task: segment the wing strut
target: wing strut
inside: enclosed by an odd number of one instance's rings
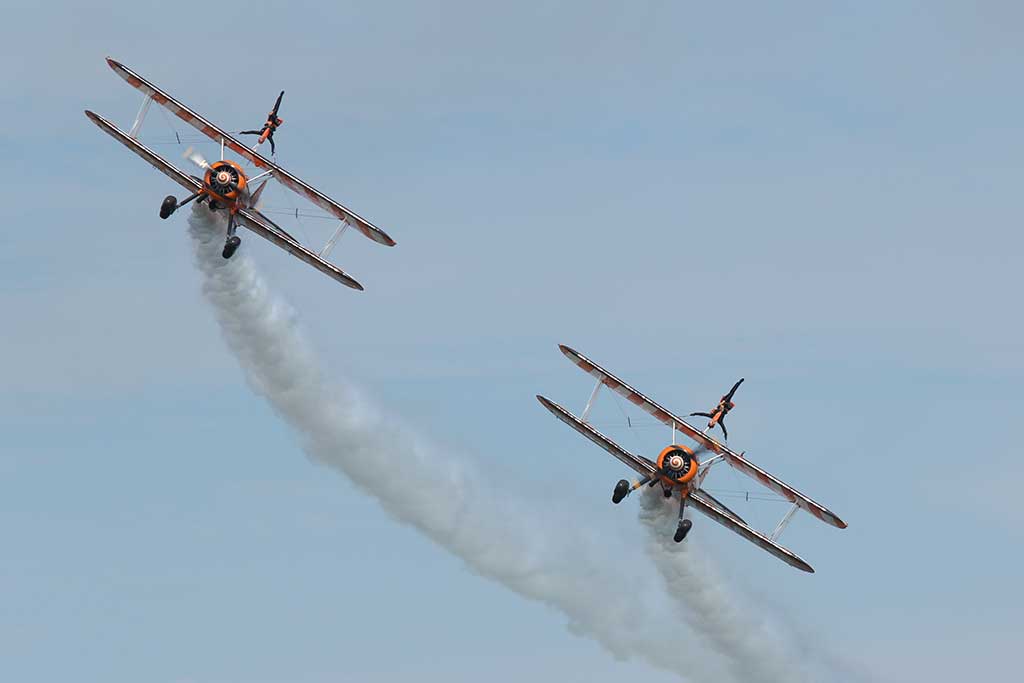
[[[797,503],[793,503],[788,510],[773,532],[770,538],[773,541],[777,541],[795,513],[800,507]]]
[[[587,422],[588,416],[592,408],[600,389],[603,384],[603,380],[598,380],[589,398],[580,418],[582,422]]]
[[[346,221],[342,221],[331,237],[320,252],[319,257],[326,260],[342,235],[347,229],[349,225]]]
[[[129,138],[136,139],[153,100],[152,95],[146,95],[143,100],[134,122],[128,134]]]

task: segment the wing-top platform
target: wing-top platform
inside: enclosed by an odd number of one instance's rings
[[[361,284],[335,265],[326,261],[297,242],[287,234],[264,221],[261,216],[246,209],[240,209],[235,216],[239,223],[254,233],[267,240],[340,283],[357,290],[364,290]],[[85,111],[86,116],[102,130],[189,192],[195,192],[202,188],[201,182],[172,165],[157,154],[101,116],[90,111]]]
[[[640,392],[579,352],[565,345],[559,345],[561,352],[585,372],[659,421],[680,431],[706,449],[721,456],[733,468],[757,481],[767,488],[824,522],[838,528],[846,528],[847,524],[830,510],[754,464],[747,459],[691,425],[684,420]]]
[[[273,176],[285,186],[346,223],[351,225],[371,240],[387,246],[395,246],[395,241],[382,230],[370,222],[247,146],[132,70],[113,59],[107,58],[108,65],[130,85],[215,142],[221,143],[260,169],[271,171]]]

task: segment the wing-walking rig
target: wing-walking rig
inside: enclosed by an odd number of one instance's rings
[[[805,572],[813,573],[813,568],[803,559],[777,542],[797,510],[804,510],[825,523],[838,528],[846,528],[846,523],[828,509],[746,459],[743,453],[737,453],[652,400],[584,355],[565,345],[559,345],[562,353],[585,372],[596,379],[596,384],[580,418],[544,396],[536,396],[542,405],[557,418],[599,446],[640,475],[635,481],[620,480],[613,490],[612,501],[617,504],[640,487],[660,484],[666,497],[679,495],[679,520],[674,538],[676,542],[682,541],[691,529],[692,521],[684,517],[687,504],[788,564]],[[672,443],[664,448],[654,460],[631,453],[593,427],[587,420],[602,386],[610,389],[672,429]],[[722,461],[790,502],[791,506],[770,535],[753,529],[738,515],[701,487],[713,465]],[[694,446],[675,443],[677,432],[695,442]]]
[[[180,202],[173,196],[166,197],[160,207],[160,217],[166,219],[179,208],[193,201],[206,202],[211,211],[224,210],[229,217],[223,256],[229,259],[238,248],[241,239],[234,233],[239,224],[344,285],[359,290],[364,289],[355,279],[327,260],[338,240],[349,226],[378,243],[394,247],[395,241],[383,231],[365,219],[238,140],[123,64],[108,58],[107,63],[119,76],[145,96],[132,128],[127,133],[103,117],[90,111],[84,112],[98,127],[189,192],[189,196]],[[186,174],[136,139],[152,102],[156,103],[220,145],[220,160],[211,163],[189,149],[185,156],[203,171],[202,177]],[[318,253],[310,250],[257,209],[260,196],[270,178],[274,178],[290,190],[302,196],[340,220],[341,224]],[[240,164],[224,158],[226,149],[236,153],[258,170],[251,178]],[[252,190],[255,182],[262,179],[262,183]]]

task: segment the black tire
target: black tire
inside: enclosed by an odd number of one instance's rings
[[[166,219],[171,215],[172,215],[177,208],[178,204],[176,197],[169,195],[162,202],[159,213],[161,219]]]
[[[692,526],[692,521],[687,519],[681,521],[674,535],[674,541],[678,543],[685,539]]]
[[[238,248],[242,240],[237,236],[233,235],[227,239],[221,256],[225,259],[230,259]]]
[[[613,491],[612,501],[614,504],[618,504],[629,494],[629,482],[625,480],[620,480],[616,485]]]

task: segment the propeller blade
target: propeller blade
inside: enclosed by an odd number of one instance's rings
[[[210,165],[206,160],[199,152],[195,151],[193,147],[189,147],[182,156],[187,159],[200,168],[204,170],[208,169]]]

